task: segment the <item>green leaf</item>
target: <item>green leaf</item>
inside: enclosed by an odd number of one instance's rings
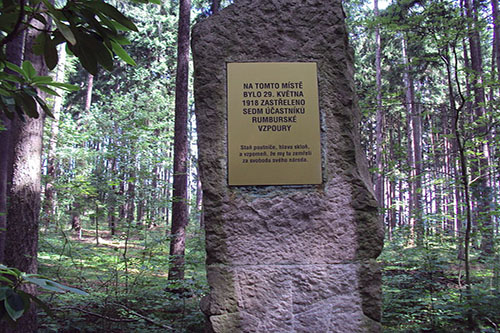
[[[0,286],[0,301],[2,301],[7,298],[7,295],[10,290],[12,290],[11,288],[6,286],[2,286],[1,288]]]
[[[20,120],[24,123],[26,122],[26,120],[24,116],[24,113],[21,107],[22,103],[22,102],[19,104],[16,103],[15,108],[15,110]]]
[[[31,82],[35,84],[42,84],[49,83],[53,82],[53,81],[52,77],[48,76],[37,76],[33,78],[32,78]]]
[[[115,24],[104,15],[103,14],[98,12],[97,14],[99,18],[101,23],[105,26],[109,28],[113,33],[117,33],[117,30]]]
[[[59,288],[64,291],[67,291],[75,293],[81,295],[86,296],[89,294],[79,289],[63,285],[54,281],[47,280],[47,285],[53,286]]]
[[[24,312],[25,304],[22,297],[20,295],[13,291],[7,295],[7,297],[4,301],[4,305],[7,312],[9,316],[12,320],[16,321],[22,316]]]
[[[78,42],[77,41],[75,37],[69,26],[68,26],[56,19],[54,19],[55,22],[58,29],[64,37],[70,44],[74,45]]]
[[[0,95],[3,96],[11,96],[11,92],[10,91],[3,88],[0,88]]]
[[[10,284],[13,284],[11,280],[5,277],[0,275],[0,281]],[[1,301],[1,297],[0,299]]]
[[[48,107],[44,100],[42,99],[37,95],[38,96],[35,96],[36,101],[37,101],[40,106],[49,117],[54,118],[54,116],[50,109]]]
[[[3,265],[1,265],[0,268],[1,271],[0,272],[2,274],[7,274],[12,276],[19,277],[20,275],[20,271],[16,270],[18,269],[13,269]]]
[[[30,61],[24,61],[22,64],[22,68],[26,73],[28,78],[31,79],[37,75],[37,73]]]
[[[11,110],[7,108],[5,108],[3,109],[6,115],[9,120],[13,120],[15,115],[15,113],[13,112],[11,112]]]
[[[4,79],[7,81],[23,84],[25,83],[25,80],[22,78],[18,76],[12,75],[9,76]]]
[[[99,63],[106,69],[110,72],[113,68],[113,60],[111,52],[106,48],[102,42],[93,37],[89,35],[81,34],[83,35],[79,35],[79,40],[82,44],[83,48],[86,50],[91,50],[97,61]]]
[[[106,3],[98,1],[94,1],[89,4],[89,6],[91,6],[99,10],[103,13],[109,17],[113,19],[125,27],[129,29],[137,32],[138,30],[134,23],[126,17],[114,7]]]
[[[48,11],[48,13],[55,21],[60,20],[58,21],[65,20],[67,20],[66,19],[63,12],[62,11],[55,8],[51,2],[51,1],[46,0],[42,0]]]
[[[37,96],[38,93],[36,92],[38,91],[34,90],[36,89],[30,86],[28,86],[26,87],[22,90],[30,96],[33,97]]]
[[[113,52],[116,52],[114,53],[128,64],[134,66],[137,64],[119,44],[113,41],[111,41],[112,45]]]
[[[70,50],[78,57],[82,65],[90,74],[95,75],[97,74],[97,59],[91,50],[85,47],[85,39],[80,35],[78,35],[78,43],[71,47],[70,45]]]
[[[27,76],[28,78],[27,73],[26,74],[22,68],[12,63],[7,61],[6,63],[5,61],[6,67],[15,72],[16,72],[26,78]]]
[[[60,96],[56,91],[46,86],[45,86],[41,85],[43,86],[38,86],[38,90],[39,88],[40,90],[45,92],[50,95],[56,96]]]
[[[11,31],[13,28],[18,18],[19,14],[17,12],[13,12],[11,13],[2,13],[2,15],[0,15],[0,30],[5,31]]]
[[[44,46],[44,58],[48,68],[52,70],[55,68],[58,62],[58,58],[57,45],[56,41],[52,39],[50,37],[46,39]]]
[[[31,298],[30,300],[29,294],[21,290],[16,290],[16,291],[22,299],[24,304],[24,310],[25,312],[29,310],[29,307],[31,303]]]
[[[25,294],[33,301],[45,311],[49,316],[54,317],[55,317],[54,313],[52,311],[45,302],[44,302],[33,295],[29,294]]]
[[[44,52],[45,45],[46,35],[45,33],[41,33],[36,37],[35,42],[32,48],[34,54],[38,55],[42,55]]]
[[[87,293],[76,288],[69,287],[54,281],[38,276],[29,275],[25,275],[24,278],[27,281],[34,284],[43,289],[56,292],[60,292],[60,293],[69,291],[82,295],[88,295]]]
[[[49,83],[46,83],[46,85],[48,85],[63,89],[69,91],[77,91],[80,89],[79,86],[74,85],[66,83],[58,82],[53,82]]]
[[[113,38],[113,40],[117,42],[118,44],[123,45],[129,45],[131,44],[130,40],[129,40],[124,36],[119,35],[115,35]]]
[[[37,108],[37,104],[34,98],[26,93],[25,92],[21,92],[15,96],[13,97],[15,98],[18,105],[22,105],[24,107],[23,110],[29,117],[34,118],[38,118],[39,114]]]

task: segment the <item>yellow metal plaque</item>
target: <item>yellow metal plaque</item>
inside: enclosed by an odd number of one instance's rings
[[[317,74],[317,63],[227,63],[228,149],[228,185],[280,185],[321,184],[321,166],[320,122],[319,115]]]

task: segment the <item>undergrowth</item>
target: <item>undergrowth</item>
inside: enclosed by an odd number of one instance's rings
[[[380,258],[383,269],[383,322],[384,332],[497,332],[500,325],[500,292],[498,274],[499,265],[498,258],[492,258],[488,260],[480,260],[478,250],[474,249],[472,256],[472,281],[470,302],[468,301],[465,283],[464,261],[458,257],[459,250],[457,238],[443,234],[427,235],[423,247],[410,246],[407,230],[395,234],[391,240],[386,240],[385,248]],[[474,328],[469,328],[467,320],[469,311],[474,319]]]
[[[170,286],[167,278],[169,241],[163,229],[151,229],[144,226],[135,226],[130,230],[124,230],[113,237],[108,233],[101,231],[97,240],[92,230],[83,230],[81,237],[70,231],[44,232],[40,242],[39,257],[39,272],[60,282],[85,290],[91,295],[85,297],[67,294],[62,295],[42,294],[41,298],[49,305],[55,315],[51,317],[41,311],[39,317],[40,324],[39,332],[199,332],[203,330],[204,317],[199,308],[200,299],[206,293],[207,287],[204,264],[204,239],[199,230],[188,230],[186,257],[186,278],[182,285]],[[182,289],[182,293],[168,291]]]

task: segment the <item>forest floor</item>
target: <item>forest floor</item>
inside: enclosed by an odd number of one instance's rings
[[[74,232],[42,232],[39,253],[39,272],[53,280],[89,292],[88,297],[74,294],[44,294],[40,297],[47,303],[54,313],[53,318],[40,311],[40,332],[202,332],[204,317],[199,308],[199,303],[207,288],[204,269],[204,252],[200,246],[203,242],[202,235],[190,233],[187,241],[189,246],[186,255],[186,279],[181,287],[167,281],[168,263],[168,240],[163,229],[137,226],[113,236],[108,232],[100,231],[98,241],[95,230],[82,229],[81,236]],[[167,291],[180,288],[186,290],[185,294]]]
[[[168,239],[163,228],[148,228],[144,226],[136,226],[113,235],[106,231],[99,231],[96,238],[96,230],[83,229],[81,235],[68,231],[42,231],[40,239],[39,261],[40,273],[56,281],[89,292],[88,297],[72,294],[41,294],[42,298],[54,312],[53,318],[40,311],[40,332],[203,332],[204,317],[199,308],[200,299],[208,290],[205,273],[205,255],[203,235],[197,230],[188,231],[186,251],[186,278],[182,285],[169,283],[167,279],[168,265]],[[456,239],[440,235],[435,237],[428,236],[423,247],[412,246],[407,237],[396,237],[387,241],[384,250],[379,259],[383,269],[383,322],[384,332],[497,332],[500,324],[500,285],[498,257],[480,261],[478,251],[472,252],[472,287],[469,295],[465,283],[464,261],[457,258]],[[186,290],[184,294],[167,291],[176,289]],[[474,319],[472,328],[467,319],[470,315]]]
[[[497,257],[481,258],[479,250],[473,247],[471,251],[471,287],[467,289],[464,260],[459,258],[459,243],[455,237],[441,234],[426,235],[423,247],[411,246],[408,237],[396,237],[391,240],[386,240],[385,248],[379,259],[383,268],[383,318],[384,332],[499,332],[500,322],[500,263]]]

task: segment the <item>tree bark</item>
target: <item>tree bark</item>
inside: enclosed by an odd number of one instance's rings
[[[477,148],[478,156],[478,161],[472,164],[472,169],[473,175],[477,180],[471,185],[471,193],[476,204],[474,215],[482,235],[481,248],[482,257],[488,256],[493,253],[493,246],[494,230],[490,210],[490,202],[492,202],[492,192],[490,187],[488,174],[490,169],[489,154],[489,146],[487,140],[480,140],[482,141]],[[477,21],[477,1],[465,0],[465,8],[467,17],[469,21],[468,30],[468,38],[469,44],[472,75],[471,81],[474,95],[473,115],[479,124],[475,129],[475,137],[480,138],[486,136],[488,131],[487,126],[484,121],[486,112],[485,107],[485,93],[483,85],[483,75],[481,47]]]
[[[375,28],[376,50],[375,58],[376,72],[376,133],[376,143],[375,164],[376,168],[375,177],[375,193],[379,206],[381,209],[380,215],[382,220],[384,220],[384,188],[383,165],[382,157],[383,147],[383,130],[384,126],[383,121],[384,119],[382,105],[382,94],[381,71],[381,48],[380,27],[378,24]],[[374,0],[374,10],[375,20],[379,15],[378,0]]]
[[[497,80],[500,81],[500,17],[498,16],[499,6],[499,0],[491,0],[492,7],[493,29],[493,51],[494,56],[492,60],[496,64],[496,68]]]
[[[11,126],[11,121],[6,117],[4,113],[0,113],[0,123],[4,128],[4,130],[0,130],[0,147],[0,263],[4,263],[4,252],[6,239],[7,217],[7,203],[9,164],[11,155],[10,152],[11,142],[10,138]]]
[[[7,234],[7,209],[8,195],[10,188],[9,184],[12,170],[12,162],[14,150],[13,143],[13,134],[14,136],[12,121],[6,117],[3,111],[0,115],[0,124],[2,124],[5,129],[0,131],[0,216],[0,262],[3,263],[5,258],[5,253],[4,253]],[[7,60],[19,66],[22,64],[24,41],[24,32],[15,37],[12,41],[7,44],[6,49],[6,54]]]
[[[402,53],[403,55],[403,62],[405,66],[404,78],[404,82],[406,90],[405,97],[405,104],[407,111],[409,134],[408,132],[409,141],[408,154],[409,164],[412,168],[411,176],[409,181],[410,189],[409,211],[412,230],[415,232],[418,246],[422,245],[424,232],[422,218],[422,164],[421,141],[421,121],[420,110],[415,103],[413,80],[410,69],[409,57],[407,53],[407,41],[403,39]]]
[[[4,261],[7,266],[15,267],[24,272],[31,273],[37,273],[37,256],[38,234],[41,192],[41,165],[42,139],[45,115],[39,107],[39,118],[27,118],[24,123],[17,118],[11,123],[11,142],[14,148],[14,155],[12,161],[12,173],[9,180],[10,184],[7,220],[7,235],[5,244]],[[39,31],[38,29],[28,29],[27,34],[25,52],[25,59],[31,62],[38,74],[46,76],[48,72],[42,57],[33,54],[32,48]],[[31,307],[19,321],[16,327],[11,329],[10,332],[29,332],[36,331],[37,325],[35,307]],[[36,288],[28,285],[25,288],[28,293],[36,294]],[[41,25],[35,28],[44,29]],[[43,94],[38,93],[43,99]],[[39,22],[33,22],[34,26]]]
[[[222,1],[219,0],[213,0],[211,6],[211,13],[212,15],[219,11],[220,6],[220,2]]]
[[[92,97],[93,85],[94,77],[92,74],[88,73],[87,82],[87,87],[85,99],[85,111],[89,111],[91,106],[92,101]]]
[[[115,214],[116,204],[116,185],[112,185],[110,193],[108,197],[108,226],[112,235],[115,235],[116,231],[116,218]],[[117,158],[113,157],[111,163],[111,171],[110,169],[112,179],[114,180],[116,176],[116,159]]]
[[[171,264],[168,275],[168,280],[182,280],[184,276],[185,230],[188,223],[187,190],[188,138],[187,132],[188,112],[188,81],[189,59],[190,15],[191,0],[180,0],[178,33],[177,68],[176,85],[175,108],[174,159],[173,191],[172,210],[172,219],[170,249]]]
[[[128,182],[127,195],[127,222],[131,224],[134,222],[135,212],[135,175],[135,171],[131,170],[130,175]],[[133,165],[132,168],[134,167]]]
[[[54,222],[55,212],[55,193],[53,185],[53,181],[56,176],[56,152],[59,129],[60,114],[62,107],[62,97],[63,91],[60,89],[56,89],[60,96],[54,96],[54,103],[53,112],[54,118],[51,122],[51,129],[48,148],[47,159],[47,181],[45,185],[45,193],[43,210],[44,212],[44,220],[43,224],[47,227]],[[59,61],[55,78],[55,81],[62,82],[64,78],[66,58],[66,51],[65,47],[61,46],[59,48]]]

